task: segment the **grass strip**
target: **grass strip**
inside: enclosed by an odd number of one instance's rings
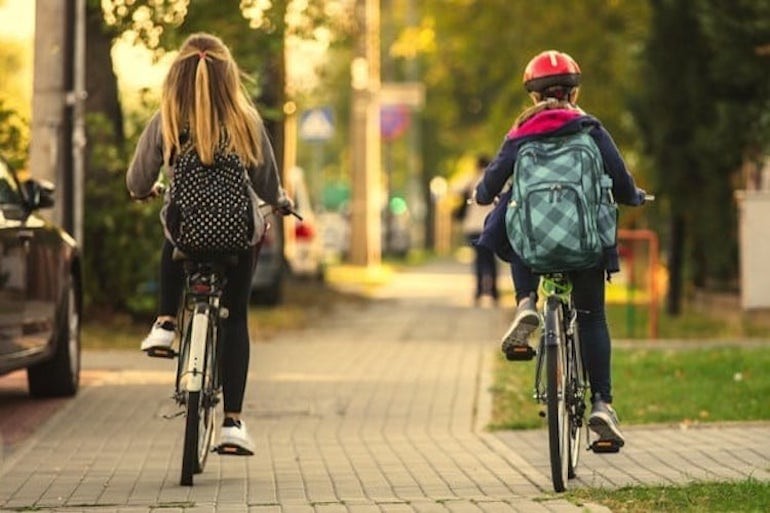
[[[695,483],[683,486],[625,487],[615,490],[599,488],[586,488],[566,492],[566,498],[579,506],[588,503],[597,503],[605,506],[615,513],[766,513],[770,507],[770,483],[749,479],[744,481],[734,482],[711,482]]]
[[[624,424],[668,423],[687,424],[717,421],[749,421],[770,419],[770,372],[770,347],[732,347],[700,348],[693,345],[685,349],[617,349],[613,351],[613,381],[614,403]],[[490,429],[522,429],[543,427],[543,420],[537,415],[541,408],[532,398],[534,363],[508,362],[501,355],[496,363],[492,388],[493,403]]]

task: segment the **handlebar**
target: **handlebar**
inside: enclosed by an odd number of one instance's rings
[[[303,221],[303,218],[299,213],[292,209],[293,210],[289,210],[289,214],[293,216],[300,221]]]
[[[269,212],[271,214],[275,214],[276,212],[281,213],[279,208],[278,208],[273,205],[266,203],[260,203],[257,207],[265,212]],[[298,219],[299,221],[303,221],[303,217],[299,213],[293,209],[290,209],[285,215],[291,215]]]

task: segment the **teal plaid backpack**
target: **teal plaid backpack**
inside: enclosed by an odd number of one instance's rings
[[[612,193],[612,178],[604,172],[602,157],[596,144],[585,130],[577,133],[528,141],[521,146],[514,168],[511,200],[506,211],[506,229],[511,246],[521,258],[534,272],[541,273],[578,270],[595,267],[601,263],[604,248],[615,247],[617,240],[617,208]]]

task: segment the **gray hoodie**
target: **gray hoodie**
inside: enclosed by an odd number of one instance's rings
[[[149,195],[164,166],[163,157],[163,145],[160,113],[156,112],[148,123],[140,137],[131,163],[126,176],[126,185],[133,197],[145,197]],[[255,245],[261,238],[266,228],[264,216],[258,206],[263,204],[278,205],[286,199],[285,191],[283,190],[272,147],[267,132],[262,127],[262,149],[263,161],[261,165],[248,167],[247,170],[252,187],[251,194],[255,228],[252,240]],[[166,213],[169,202],[169,189],[167,188],[164,198],[164,203],[160,213],[160,218],[166,237],[172,241],[166,226]],[[174,167],[165,166],[166,177],[169,182],[173,179]]]

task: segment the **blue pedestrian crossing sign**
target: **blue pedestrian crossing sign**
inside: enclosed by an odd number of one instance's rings
[[[299,124],[299,137],[306,141],[325,141],[331,139],[334,135],[334,126],[332,112],[331,108],[327,107],[310,109],[303,112],[300,117]]]

